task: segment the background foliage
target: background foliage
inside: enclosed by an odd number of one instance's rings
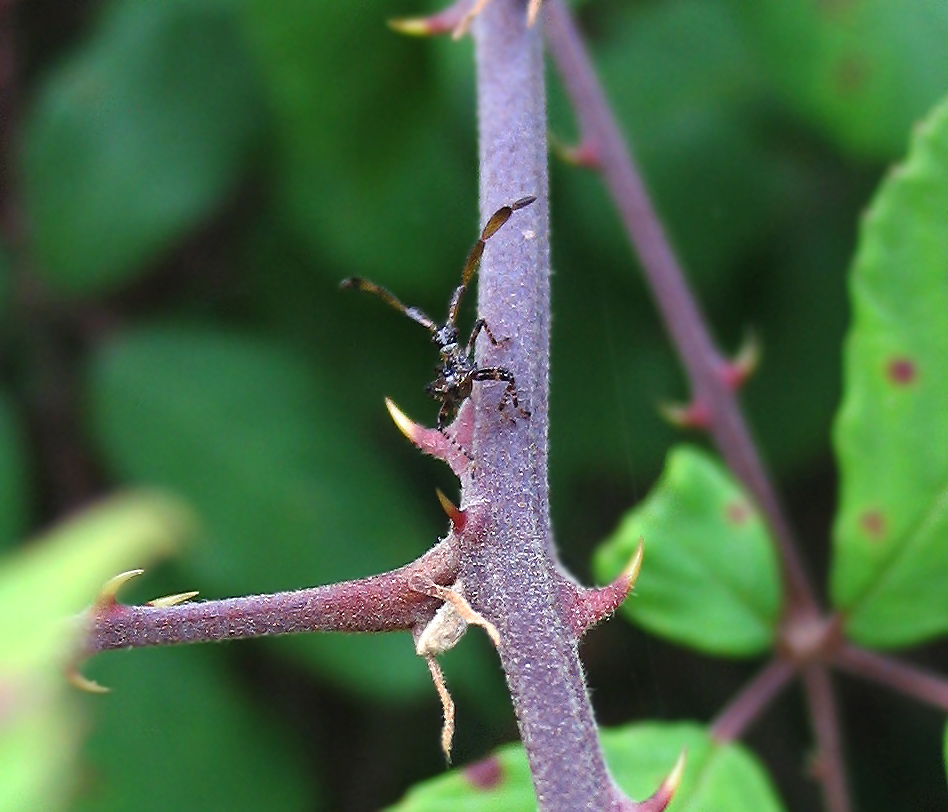
[[[66,593],[58,612],[79,608],[64,585],[92,586],[189,536],[191,543],[122,594],[129,601],[194,588],[207,597],[291,588],[388,569],[416,556],[445,529],[432,487],[455,488],[447,472],[414,453],[391,426],[380,401],[388,394],[412,417],[433,419],[437,408],[422,393],[433,359],[425,334],[376,302],[336,290],[343,276],[367,275],[432,313],[441,313],[477,229],[476,158],[471,43],[404,39],[385,29],[384,18],[427,9],[269,0],[76,3],[46,0],[15,6],[16,109],[2,125],[4,233],[0,245],[0,547],[10,550],[0,583],[5,616],[49,617],[22,609]],[[841,341],[848,321],[846,283],[860,216],[886,167],[905,154],[913,126],[948,88],[948,11],[941,0],[857,0],[847,3],[655,0],[582,4],[578,10],[601,74],[718,336],[734,348],[751,325],[765,344],[765,363],[743,398],[759,439],[780,480],[816,573],[824,569],[836,499],[829,430],[840,399]],[[406,637],[311,637],[199,649],[107,654],[85,671],[116,690],[104,699],[43,690],[34,701],[46,711],[24,737],[0,746],[0,761],[35,769],[0,809],[41,808],[158,810],[181,804],[227,808],[371,810],[396,801],[414,780],[440,772],[439,709],[425,669]],[[588,582],[592,549],[656,480],[676,433],[659,418],[655,403],[688,396],[609,203],[596,177],[553,160],[554,324],[551,448],[554,518],[565,563]],[[616,621],[591,636],[584,655],[601,720],[709,718],[752,671],[751,665],[705,659]],[[842,683],[861,809],[917,808],[943,790],[938,719],[855,683]],[[117,487],[160,486],[188,505],[200,529],[185,534],[158,496],[127,503],[101,536],[105,552],[82,568],[40,569],[42,588],[16,592],[42,545],[20,540]],[[481,640],[471,639],[445,659],[460,714],[455,757],[461,764],[516,736],[496,661]],[[752,736],[790,809],[814,808],[814,795],[800,780],[808,736],[793,695]],[[0,657],[0,731],[13,729],[25,674],[52,661],[45,654],[19,660],[13,641]],[[552,133],[569,142],[574,127],[556,83],[551,84]],[[946,666],[945,648],[930,645],[919,661]],[[772,617],[774,595],[758,583],[762,617]],[[745,654],[762,650],[753,634],[739,642]],[[677,458],[680,465],[704,466],[701,456]]]

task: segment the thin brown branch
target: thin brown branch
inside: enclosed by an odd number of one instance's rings
[[[797,545],[724,371],[728,364],[714,346],[701,313],[685,281],[684,274],[649,197],[639,171],[610,110],[578,32],[561,0],[547,0],[544,9],[549,47],[582,129],[584,143],[592,152],[640,260],[648,284],[691,383],[693,400],[708,413],[710,433],[727,464],[759,505],[773,533],[781,560],[788,604],[794,611],[816,614],[819,606],[798,553]]]
[[[788,686],[796,673],[795,667],[785,659],[778,658],[773,660],[749,683],[740,692],[721,712],[713,722],[710,728],[711,736],[721,742],[733,741],[743,735],[751,724],[759,718],[767,706]]]
[[[855,676],[876,682],[915,699],[933,706],[948,713],[948,678],[930,672],[896,659],[848,644],[843,644],[836,652],[831,662],[834,666]]]
[[[839,718],[830,673],[823,664],[814,664],[803,668],[803,678],[811,722],[816,741],[816,752],[812,765],[815,778],[820,782],[825,808],[828,812],[852,812],[841,743]]]

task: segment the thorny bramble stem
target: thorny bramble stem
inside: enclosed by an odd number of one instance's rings
[[[515,228],[497,234],[482,264],[479,285],[479,313],[497,335],[513,339],[496,348],[482,343],[478,364],[501,364],[515,371],[532,417],[512,423],[497,413],[495,399],[485,386],[475,391],[473,450],[477,470],[462,492],[462,506],[483,516],[481,537],[464,552],[461,575],[473,607],[498,628],[501,640],[499,651],[526,750],[540,812],[574,812],[581,809],[619,810],[629,803],[614,785],[603,758],[577,652],[578,638],[557,606],[559,581],[549,520],[547,469],[549,323],[548,174],[542,44],[539,29],[526,29],[524,5],[510,0],[494,0],[475,21],[482,220],[501,204],[528,194],[537,195],[537,204],[521,212]]]
[[[595,161],[618,208],[660,312],[692,384],[694,402],[701,404],[710,417],[709,429],[723,458],[763,511],[776,539],[790,610],[816,615],[819,607],[797,551],[797,545],[726,377],[722,373],[728,364],[716,350],[672,248],[647,193],[639,171],[614,120],[574,24],[560,0],[547,0],[545,7],[547,37],[551,51],[579,121],[583,138],[595,155]]]
[[[412,588],[409,581],[420,574],[440,584],[452,584],[457,577],[457,561],[450,547],[443,541],[413,563],[391,572],[363,579],[288,592],[166,606],[129,606],[118,603],[109,595],[90,615],[89,643],[83,655],[111,649],[215,641],[317,631],[375,632],[411,629],[428,621],[442,603]]]

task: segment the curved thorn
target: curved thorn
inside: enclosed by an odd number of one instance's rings
[[[558,159],[571,166],[596,170],[601,168],[599,151],[591,139],[584,137],[576,144],[572,145],[553,136],[549,136],[552,152]]]
[[[673,768],[653,795],[643,802],[632,807],[638,812],[662,812],[669,806],[680,786],[686,764],[686,750],[682,750]]]
[[[628,579],[628,586],[629,592],[635,584],[640,573],[644,556],[644,537],[640,537],[638,544],[632,556],[620,574],[619,579]]]
[[[692,403],[685,406],[661,401],[658,405],[659,414],[668,422],[678,428],[701,429],[709,428],[710,423],[710,416],[706,407],[699,403]]]
[[[436,494],[443,509],[450,519],[455,533],[461,533],[466,525],[466,516],[465,512],[456,506],[441,490],[436,488]]]
[[[193,598],[200,593],[197,591],[187,591],[189,592],[178,593],[158,598],[148,601],[146,605],[158,608],[165,608],[180,604]]]
[[[762,345],[755,330],[748,328],[740,348],[732,360],[724,367],[723,376],[729,387],[735,390],[739,389],[753,374],[759,366],[762,354]]]
[[[77,668],[73,667],[68,670],[66,675],[69,682],[78,689],[89,693],[98,694],[110,693],[110,689],[86,677],[79,672]]]
[[[430,36],[448,33],[455,30],[464,16],[468,0],[459,0],[438,13],[424,17],[413,18],[393,19],[388,20],[389,27],[399,33],[411,36]]]
[[[415,36],[419,37],[435,35],[448,32],[451,28],[444,28],[437,24],[434,16],[427,17],[403,18],[393,18],[387,20],[387,26],[398,33],[410,36]]]
[[[421,432],[424,431],[423,427],[415,423],[409,418],[396,406],[392,400],[386,397],[385,402],[388,411],[393,421],[406,438],[418,445],[418,438]]]
[[[406,416],[390,399],[386,398],[385,402],[390,415],[398,428],[406,438],[422,451],[447,463],[459,478],[471,469],[471,457],[459,442],[460,438],[468,435],[470,429],[470,424],[473,414],[469,409],[465,410],[466,401],[451,428],[458,426],[454,436],[449,436],[446,430],[428,428],[416,423]]]
[[[120,588],[128,581],[143,574],[144,569],[132,569],[119,574],[109,579],[103,586],[99,593],[96,603],[100,605],[106,603],[115,603],[117,594]]]
[[[570,588],[570,598],[573,609],[569,612],[569,620],[578,636],[582,636],[588,630],[612,615],[621,605],[629,594],[637,579],[640,572],[644,555],[644,540],[640,539],[635,551],[622,571],[609,585],[597,588],[581,589]]]
[[[679,755],[677,760],[670,773],[665,779],[656,794],[660,794],[667,797],[666,806],[673,798],[680,786],[685,770],[687,759],[687,750],[683,749]]]

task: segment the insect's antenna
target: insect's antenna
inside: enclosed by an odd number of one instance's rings
[[[486,242],[492,236],[503,226],[514,212],[531,204],[536,200],[536,196],[527,196],[500,208],[490,217],[479,238],[472,248],[464,265],[461,284],[455,291],[449,306],[448,322],[453,323],[456,319],[463,293],[476,272],[479,266]]]
[[[339,287],[344,289],[353,288],[376,295],[391,306],[433,333],[437,330],[438,326],[420,309],[413,307],[407,307],[393,294],[389,290],[361,277],[353,276],[342,280]]]

